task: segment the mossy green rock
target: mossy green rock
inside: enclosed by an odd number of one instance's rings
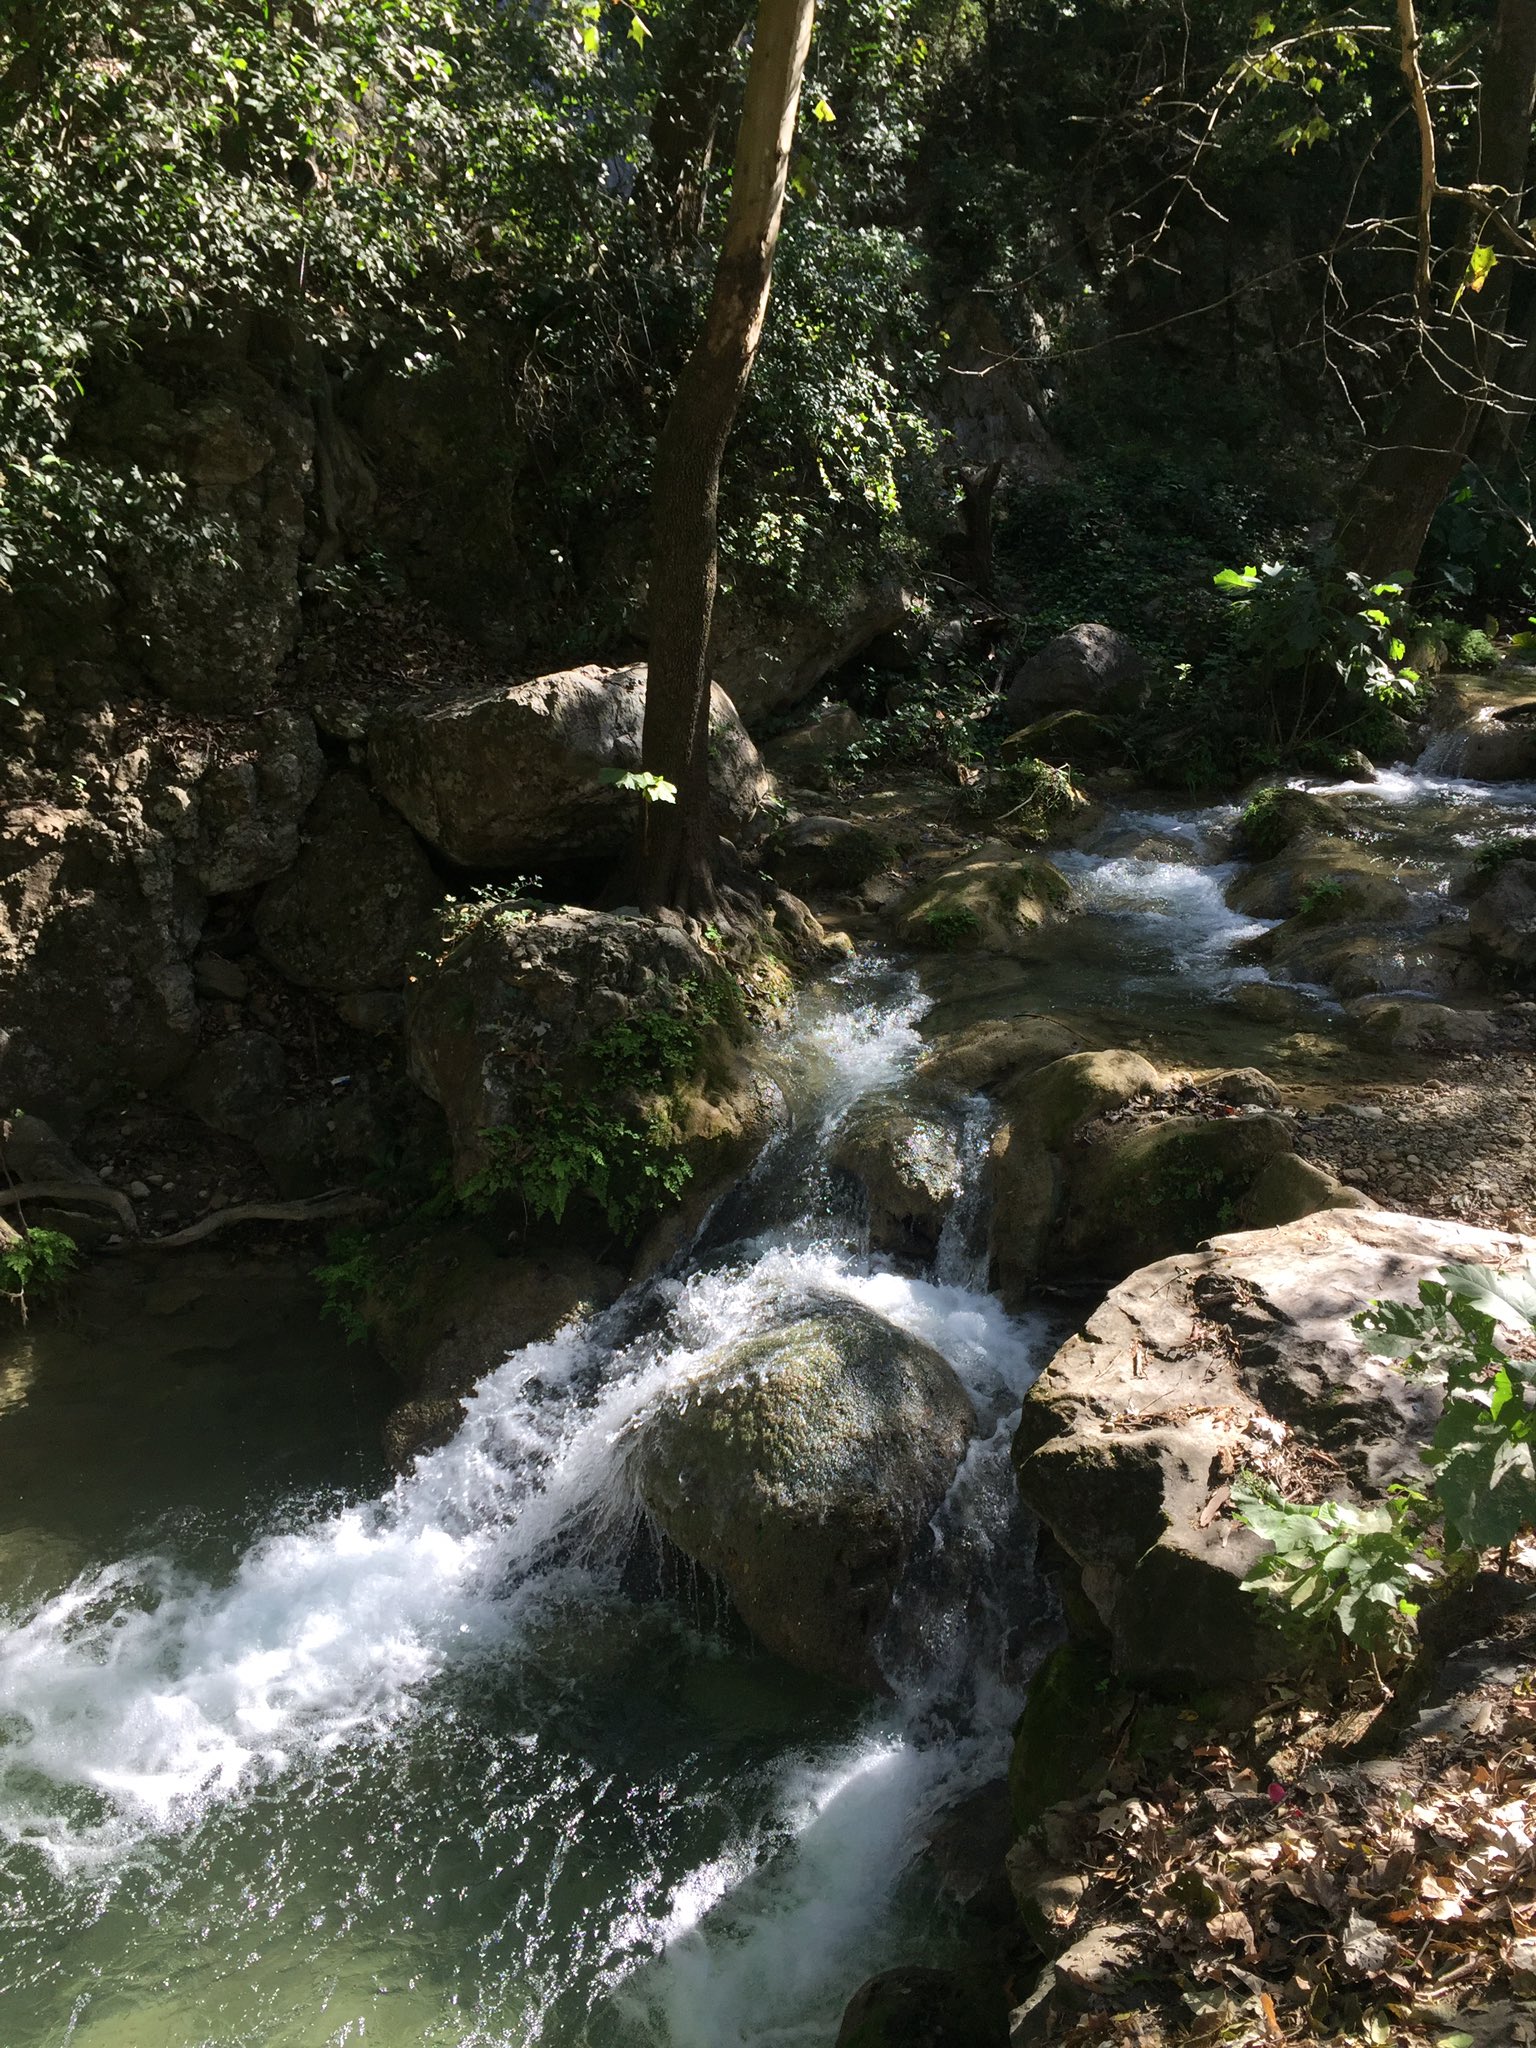
[[[733,1346],[688,1386],[661,1401],[640,1428],[632,1469],[640,1496],[666,1538],[725,1585],[744,1621],[764,1645],[805,1670],[865,1687],[881,1683],[872,1645],[910,1555],[952,1480],[975,1426],[973,1405],[941,1354],[860,1306],[830,1302],[794,1323]]]
[[[917,1065],[916,1079],[927,1086],[970,1092],[991,1089],[1011,1076],[1044,1066],[1083,1049],[1083,1033],[1071,1023],[1051,1015],[1028,1015],[1015,1018],[986,1018],[951,1036],[944,1037]]]
[[[1248,859],[1267,860],[1310,836],[1348,837],[1347,811],[1342,806],[1326,798],[1283,784],[1259,790],[1247,803],[1236,828],[1239,849]]]
[[[1123,1693],[1113,1682],[1108,1648],[1091,1640],[1072,1640],[1053,1651],[1036,1673],[1016,1728],[1009,1770],[1009,1792],[1015,1831],[1022,1834],[1050,1807],[1094,1791],[1101,1784],[1113,1746],[1109,1731],[1124,1705]]]
[[[1023,854],[1004,842],[989,842],[958,864],[920,884],[896,907],[896,934],[902,943],[920,950],[990,952],[1010,955],[1027,951],[1036,931],[1066,915],[1072,904],[1072,889],[1064,876],[1045,858]]]
[[[875,1250],[925,1260],[936,1252],[944,1223],[962,1189],[959,1116],[933,1105],[913,1104],[878,1095],[857,1104],[838,1127],[829,1152],[830,1162],[860,1181],[869,1203],[870,1244]]]
[[[1293,1149],[1291,1133],[1283,1118],[1260,1113],[1229,1118],[1174,1118],[1153,1125],[1117,1131],[1092,1148],[1072,1176],[1066,1206],[1053,1241],[1053,1253],[1074,1277],[1116,1280],[1139,1266],[1190,1249],[1214,1232],[1240,1227],[1242,1201],[1270,1160]]]
[[[1393,868],[1350,847],[1327,846],[1262,862],[1237,878],[1226,891],[1229,907],[1256,918],[1283,919],[1300,916],[1312,924],[1401,920],[1411,913],[1410,896]]]
[[[1158,1092],[1163,1083],[1157,1069],[1144,1056],[1120,1048],[1074,1053],[1043,1066],[1012,1085],[1003,1098],[1017,1136],[1026,1133],[1035,1141],[1054,1150],[1090,1119],[1119,1108],[1140,1097]]]
[[[1264,1166],[1241,1202],[1241,1220],[1243,1228],[1254,1229],[1277,1227],[1329,1208],[1371,1208],[1368,1198],[1313,1163],[1287,1151],[1272,1158]]]

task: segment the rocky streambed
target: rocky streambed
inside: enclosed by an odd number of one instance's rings
[[[414,2042],[830,2043],[860,2044],[1088,2038],[1136,1995],[1166,1923],[1127,1915],[1099,1822],[1151,1770],[1193,1767],[1161,1700],[1223,1688],[1273,1740],[1273,1693],[1298,1677],[1236,1585],[1253,1552],[1222,1491],[1249,1464],[1299,1489],[1372,1491],[1414,1468],[1426,1411],[1360,1360],[1347,1315],[1452,1257],[1512,1257],[1530,1204],[1524,830],[1536,787],[1411,771],[1214,807],[1107,802],[1050,855],[989,834],[951,794],[899,784],[776,827],[762,857],[833,932],[784,895],[773,912],[786,946],[862,955],[802,993],[791,1029],[747,1039],[741,1018],[694,1017],[677,1073],[625,1078],[630,1115],[659,1116],[699,1170],[691,1204],[627,1261],[584,1226],[550,1229],[511,1255],[466,1220],[383,1248],[412,1278],[364,1303],[376,1339],[415,1380],[391,1427],[395,1482],[356,1451],[301,1460],[268,1415],[228,1421],[269,1475],[243,1493],[223,1460],[178,1451],[173,1506],[109,1512],[47,1440],[0,1543],[0,1832],[14,1912],[7,1992],[18,2042]],[[256,951],[203,946],[195,985],[218,1026],[176,1087],[251,1169],[274,1124],[249,1009],[315,979],[331,844],[420,857],[408,955],[391,927],[344,914],[366,986],[324,990],[326,1025],[406,1047],[416,1095],[373,1069],[365,1099],[390,1131],[424,1086],[443,1117],[435,1141],[461,1188],[495,1164],[487,1145],[584,1048],[711,985],[719,937],[519,891],[448,907],[426,843],[525,853],[482,758],[536,718],[561,763],[590,755],[594,692],[584,673],[443,712],[414,751],[385,725],[319,795],[309,851],[250,904]],[[214,1416],[250,1365],[210,1265],[182,1296],[157,1294],[142,1360],[188,1359]],[[59,1213],[95,1212],[104,1238],[156,1211],[85,1122],[25,1131]],[[18,1407],[63,1409],[73,1365],[41,1321],[13,1366]],[[96,1470],[146,1401],[131,1368],[81,1426]],[[351,1076],[305,1111],[316,1160],[338,1160]],[[755,753],[732,746],[721,803],[760,801]],[[598,804],[565,859],[598,858],[615,817]]]

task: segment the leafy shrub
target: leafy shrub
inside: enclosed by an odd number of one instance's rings
[[[923,916],[923,927],[929,944],[940,950],[954,950],[980,931],[980,920],[976,912],[967,905],[936,905]]]
[[[1036,757],[1026,756],[1008,763],[1002,772],[1003,784],[1010,806],[999,819],[1017,818],[1022,829],[1038,836],[1043,834],[1057,817],[1085,805],[1088,800],[1074,782],[1070,768],[1054,766]]]
[[[78,1264],[78,1247],[74,1239],[62,1232],[45,1229],[29,1229],[9,1233],[0,1244],[0,1294],[17,1306],[24,1319],[29,1307],[29,1295],[45,1295],[58,1289]]]
[[[1483,1551],[1507,1548],[1536,1522],[1536,1358],[1512,1359],[1497,1338],[1500,1321],[1536,1328],[1536,1260],[1522,1272],[1501,1273],[1487,1266],[1449,1265],[1436,1280],[1420,1282],[1418,1304],[1378,1300],[1354,1319],[1368,1350],[1413,1377],[1435,1380],[1445,1389],[1442,1414],[1424,1458],[1431,1474],[1426,1492],[1395,1486],[1385,1502],[1364,1509],[1334,1500],[1311,1506],[1289,1503],[1249,1479],[1233,1490],[1238,1516],[1273,1546],[1244,1583],[1302,1626],[1331,1626],[1367,1650],[1410,1648],[1423,1590],[1474,1568]]]
[[[1344,884],[1336,877],[1320,876],[1308,883],[1301,893],[1296,914],[1302,920],[1321,921],[1328,917],[1341,903],[1345,895]]]
[[[1536,858],[1536,833],[1517,833],[1496,836],[1479,847],[1474,855],[1473,866],[1475,873],[1485,876],[1494,874],[1510,861]]]
[[[655,1096],[698,1068],[705,1051],[704,1028],[711,1023],[738,1026],[745,1010],[741,989],[725,974],[705,983],[683,981],[672,992],[675,1007],[636,1011],[578,1047],[566,1081],[546,1080],[527,1100],[514,1124],[485,1132],[488,1163],[462,1195],[467,1207],[483,1209],[503,1194],[521,1199],[533,1216],[561,1222],[573,1197],[584,1196],[602,1212],[610,1228],[628,1238],[661,1207],[678,1197],[694,1171],[679,1149],[679,1135],[668,1106]]]
[[[1454,624],[1442,628],[1451,661],[1457,666],[1467,668],[1480,668],[1494,666],[1499,659],[1496,647],[1486,631],[1478,627]]]
[[[327,1239],[325,1260],[311,1271],[311,1278],[318,1284],[322,1295],[321,1315],[338,1323],[350,1344],[365,1341],[370,1330],[361,1304],[385,1283],[389,1272],[375,1239],[359,1228],[333,1232]]]

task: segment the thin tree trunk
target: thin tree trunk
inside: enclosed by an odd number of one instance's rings
[[[642,751],[644,769],[676,784],[677,804],[652,807],[642,851],[642,900],[649,908],[711,909],[714,848],[708,776],[709,700],[707,653],[717,578],[717,530],[720,471],[726,443],[758,349],[765,320],[800,92],[813,22],[815,0],[760,0],[734,168],[731,205],[704,330],[679,379],[657,449],[653,486],[649,669]]]
[[[1411,0],[1399,0],[1404,67],[1418,114],[1421,137],[1420,258],[1416,277],[1422,327],[1419,350],[1388,434],[1368,458],[1340,522],[1338,544],[1344,563],[1374,581],[1411,581],[1433,516],[1463,465],[1491,394],[1490,376],[1500,359],[1499,335],[1508,301],[1508,266],[1497,267],[1479,294],[1463,291],[1468,260],[1493,210],[1492,199],[1482,210],[1457,196],[1464,213],[1447,281],[1454,303],[1439,315],[1430,307],[1431,212],[1438,192],[1433,126],[1417,60],[1417,25]],[[1502,205],[1506,218],[1517,222],[1527,176],[1536,85],[1536,0],[1500,0],[1496,25],[1483,62],[1473,187],[1510,196]]]

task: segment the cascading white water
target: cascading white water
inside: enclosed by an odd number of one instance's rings
[[[841,2001],[896,1937],[896,1901],[927,1813],[1002,1766],[1028,1656],[1036,1596],[1006,1454],[1012,1422],[1044,1341],[980,1290],[972,1213],[952,1230],[933,1280],[913,1279],[866,1255],[850,1223],[855,1207],[822,1162],[826,1135],[861,1094],[899,1082],[918,1052],[916,984],[874,969],[813,997],[779,1062],[794,1121],[706,1231],[690,1269],[666,1273],[593,1322],[517,1354],[481,1384],[458,1436],[383,1496],[274,1526],[216,1582],[167,1550],[110,1564],[0,1628],[0,1826],[7,1884],[31,1919],[13,1960],[11,2048],[68,2037],[78,2046],[352,2040],[406,2043],[641,2041],[668,2048],[827,2039]],[[881,1646],[894,1696],[875,1707],[834,1699],[670,1607],[631,1601],[623,1589],[637,1512],[625,1465],[629,1427],[656,1396],[730,1343],[827,1296],[858,1301],[943,1351],[970,1391],[982,1426]],[[207,1964],[143,1969],[168,1919],[201,1926]],[[975,1104],[966,1143],[978,1160],[987,1118]],[[201,2032],[210,2001],[229,2017]],[[714,1692],[740,1695],[722,1720]]]

